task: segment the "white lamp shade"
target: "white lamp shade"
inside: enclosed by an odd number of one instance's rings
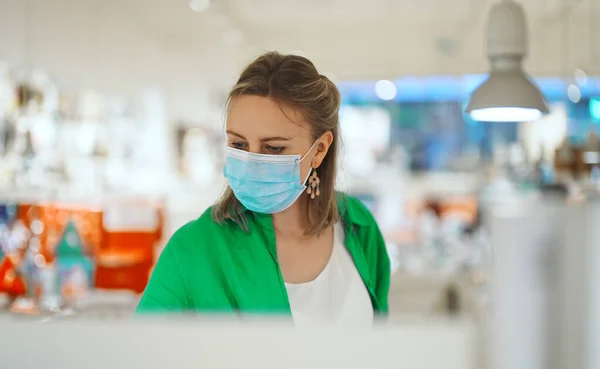
[[[492,71],[487,80],[482,83],[473,93],[465,111],[475,120],[479,121],[502,122],[521,122],[538,120],[542,115],[549,112],[547,104],[539,89],[533,84],[521,70],[503,70],[499,71]]]
[[[521,63],[528,50],[528,41],[526,19],[523,7],[518,3],[512,0],[502,0],[490,9],[487,33],[487,52],[491,67],[491,72],[487,80],[474,91],[466,110],[474,120],[497,122],[521,122],[538,120],[542,115],[549,112],[547,104],[539,89],[529,80],[523,71]]]

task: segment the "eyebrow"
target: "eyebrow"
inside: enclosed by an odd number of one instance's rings
[[[290,137],[276,136],[269,136],[271,137],[266,137],[260,138],[261,143],[262,142],[275,141],[288,141],[292,139]],[[238,133],[228,130],[227,129],[226,133],[240,138],[245,140],[246,138],[242,135]]]

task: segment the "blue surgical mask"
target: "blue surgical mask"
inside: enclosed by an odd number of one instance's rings
[[[224,169],[224,174],[228,181],[229,185],[237,199],[248,209],[254,212],[266,214],[272,214],[280,212],[290,207],[306,189],[306,184],[310,170],[305,179],[301,182],[300,163],[313,148],[316,142],[305,155],[277,155],[257,154],[228,147],[226,149],[226,161]]]

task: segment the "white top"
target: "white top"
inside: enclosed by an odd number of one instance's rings
[[[374,312],[368,291],[356,268],[353,260],[345,245],[345,233],[341,223],[337,223],[334,228],[334,244],[330,259],[320,275],[312,281],[300,284],[285,283],[294,321],[297,326],[332,325],[348,325],[358,327],[372,327]]]

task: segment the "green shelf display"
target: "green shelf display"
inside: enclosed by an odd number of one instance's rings
[[[77,291],[88,290],[93,286],[94,265],[85,245],[76,227],[75,223],[71,220],[67,224],[63,233],[55,249],[55,254],[59,271],[59,284],[63,293],[72,294],[78,294]]]

